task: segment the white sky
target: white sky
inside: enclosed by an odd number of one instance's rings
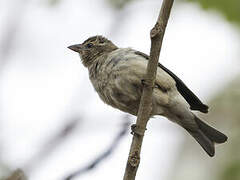
[[[66,118],[76,115],[83,117],[83,121],[79,128],[48,158],[41,163],[30,175],[30,179],[38,180],[42,179],[57,180],[73,170],[83,166],[104,150],[110,143],[112,139],[119,130],[123,113],[102,103],[93,89],[88,78],[87,70],[82,66],[78,55],[67,49],[69,45],[81,42],[90,36],[98,34],[102,34],[113,40],[119,47],[130,47],[148,53],[150,45],[149,31],[156,21],[161,2],[150,0],[135,1],[118,15],[127,15],[117,27],[112,28],[115,19],[114,11],[101,0],[75,1],[64,1],[56,7],[47,7],[45,1],[28,3],[25,8],[25,13],[17,33],[17,37],[9,61],[1,78],[0,101],[1,112],[0,117],[1,132],[0,137],[2,148],[2,159],[15,168],[23,166],[31,156],[38,152],[44,142],[66,124]],[[205,12],[192,4],[181,4],[177,3],[174,6],[166,34],[160,60],[165,65],[174,72],[205,102],[229,82],[240,71],[239,52],[239,33],[218,14]],[[166,179],[168,171],[171,166],[183,137],[183,130],[162,118],[156,118],[150,122],[144,141],[141,164],[138,173],[138,180],[149,179]],[[132,135],[128,134],[113,155],[105,161],[95,170],[77,179],[122,179]],[[0,8],[0,39],[2,39],[8,13],[15,9],[13,1],[4,0]],[[113,28],[115,32],[110,32]]]

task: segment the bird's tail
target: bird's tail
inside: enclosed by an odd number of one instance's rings
[[[224,142],[227,141],[227,136],[210,126],[205,123],[196,116],[194,114],[195,120],[196,122],[199,127],[200,128],[196,131],[194,131],[188,130],[188,131],[202,147],[210,157],[214,156],[215,152],[215,149],[214,144],[217,143],[219,144]]]

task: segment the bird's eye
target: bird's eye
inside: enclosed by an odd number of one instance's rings
[[[88,47],[86,48],[90,48],[94,45],[91,43],[88,43],[86,46]]]

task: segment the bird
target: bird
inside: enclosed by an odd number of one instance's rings
[[[149,56],[139,51],[129,48],[120,48],[113,43],[112,41],[101,35],[96,35],[90,37],[80,44],[71,45],[68,48],[78,53],[83,64],[88,70],[89,74],[89,78],[95,90],[98,94],[101,100],[105,103],[124,112],[137,116],[139,105],[144,84],[142,82],[146,72],[147,65],[149,60]],[[203,113],[207,113],[209,107],[201,102],[201,100],[186,86],[184,82],[162,64],[158,63],[155,83],[153,88],[151,117],[159,115],[165,117],[171,121],[179,125],[187,131],[201,146],[211,158],[215,155],[215,144],[218,144],[226,142],[228,137],[222,133],[201,120],[193,111],[198,111]]]

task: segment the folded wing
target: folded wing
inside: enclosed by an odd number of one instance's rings
[[[197,110],[201,112],[206,113],[208,112],[208,106],[202,103],[200,99],[185,85],[183,81],[179,78],[172,72],[161,64],[159,62],[158,66],[166,72],[175,80],[177,89],[184,98],[188,103],[190,105],[190,109],[193,110]],[[142,56],[148,60],[149,60],[149,56],[141,52],[137,51],[135,53]]]

